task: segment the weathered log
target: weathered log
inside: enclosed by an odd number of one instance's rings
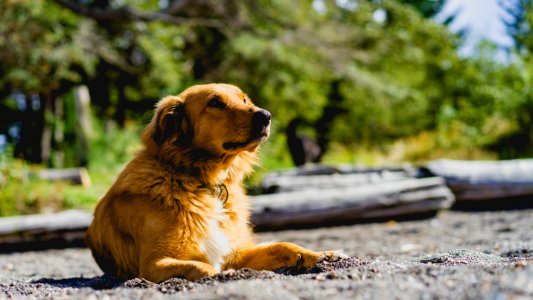
[[[404,167],[366,168],[345,165],[347,166],[334,166],[336,167],[321,165],[308,165],[298,168],[282,171],[270,173],[265,176],[261,183],[261,188],[264,193],[285,192],[314,189],[319,189],[341,187],[352,186],[382,181],[398,180],[402,179],[411,178],[417,174],[415,168]]]
[[[268,193],[273,193],[297,191],[310,190],[352,187],[360,185],[389,181],[400,180],[410,178],[405,172],[389,171],[380,171],[378,172],[344,174],[322,175],[294,176],[274,176],[264,179],[261,185],[263,190]]]
[[[334,166],[319,164],[306,164],[306,165],[295,168],[288,169],[274,172],[268,174],[267,176],[275,176],[273,177],[282,176],[297,176],[320,175],[345,174],[354,174],[382,172],[386,171],[391,172],[403,172],[414,175],[416,173],[416,169],[410,166],[401,166],[379,167],[368,167],[349,165],[338,165]]]
[[[447,160],[438,160],[427,163],[427,169],[434,174],[443,177],[450,188],[456,196],[457,201],[467,201],[486,200],[526,196],[533,195],[533,159],[524,159],[522,160],[492,161],[469,161]]]
[[[69,182],[73,184],[78,184],[87,187],[91,187],[91,180],[87,169],[83,168],[70,168],[68,169],[45,169],[34,173],[30,173],[29,176],[35,176],[38,178],[49,181],[64,181]]]
[[[435,177],[420,179],[411,179],[374,183],[351,187],[318,190],[309,190],[257,196],[252,197],[252,223],[261,229],[277,229],[293,225],[314,225],[345,220],[355,221],[383,217],[395,217],[423,213],[448,208],[452,205],[454,198],[450,190],[446,187],[442,178]]]
[[[92,220],[92,214],[83,211],[73,210],[69,210],[58,213],[0,218],[0,252],[18,251],[35,249],[64,247],[72,245],[82,245],[84,237],[85,231]]]

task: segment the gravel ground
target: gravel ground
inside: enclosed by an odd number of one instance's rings
[[[533,299],[533,209],[515,211],[485,212],[444,212],[431,219],[396,223],[394,222],[302,230],[283,231],[258,234],[260,241],[290,241],[315,250],[342,249],[353,258],[333,263],[322,263],[311,269],[284,268],[274,272],[246,270],[227,272],[195,282],[175,278],[157,285],[138,278],[124,282],[102,275],[87,249],[68,249],[6,254],[0,256],[0,298],[116,298],[135,299],[139,298],[154,299],[176,297],[187,299],[218,299],[222,298],[253,299],[397,299],[463,299],[467,298],[484,299]]]

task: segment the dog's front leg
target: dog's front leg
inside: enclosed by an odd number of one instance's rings
[[[283,242],[267,245],[260,245],[236,251],[226,259],[223,269],[232,269],[249,268],[257,270],[274,270],[283,267],[294,266],[310,268],[315,265],[321,260],[335,261],[339,259],[349,257],[340,250],[317,252],[304,248],[292,243]]]
[[[190,260],[179,260],[174,258],[166,257],[164,258],[151,260],[141,265],[140,272],[140,277],[150,281],[158,283],[171,278],[176,277],[184,278],[191,281],[197,280],[201,278],[211,276],[217,274],[218,272],[214,267],[206,263]]]

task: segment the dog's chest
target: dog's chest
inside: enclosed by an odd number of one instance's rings
[[[207,257],[211,265],[216,269],[220,271],[224,261],[224,257],[231,252],[231,244],[227,236],[224,231],[220,226],[220,222],[226,221],[228,217],[225,209],[220,201],[217,201],[216,215],[212,218],[207,220],[207,235],[200,241],[200,249]]]

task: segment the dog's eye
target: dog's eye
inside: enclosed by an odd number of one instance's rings
[[[244,97],[243,101],[246,105],[247,102],[246,97],[245,99]]]
[[[218,97],[214,97],[208,102],[208,106],[210,107],[219,108],[217,109],[222,109],[226,107],[226,104]]]

